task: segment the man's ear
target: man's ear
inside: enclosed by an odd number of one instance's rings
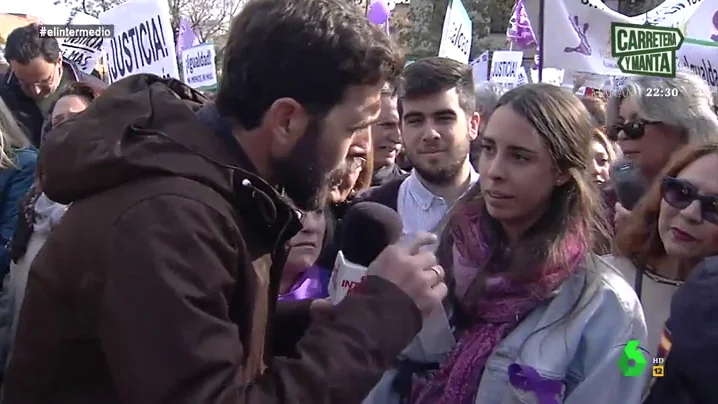
[[[471,141],[475,140],[478,136],[479,131],[481,122],[481,118],[479,112],[474,112],[471,116],[469,122],[469,137]]]
[[[273,103],[267,111],[263,119],[263,125],[270,137],[272,154],[276,156],[286,156],[306,132],[310,118],[306,110],[295,100],[291,98],[280,98]]]

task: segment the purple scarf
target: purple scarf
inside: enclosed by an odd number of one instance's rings
[[[306,269],[299,277],[292,287],[289,292],[278,296],[278,300],[281,301],[285,300],[288,301],[308,299],[320,299],[328,297],[328,293],[329,271],[315,265]]]
[[[501,274],[493,275],[486,280],[478,302],[471,306],[465,305],[474,325],[460,335],[456,346],[438,372],[426,379],[417,379],[413,384],[410,400],[411,404],[473,404],[487,359],[501,341],[537,306],[552,296],[554,291],[574,272],[587,251],[583,231],[574,231],[567,236],[557,257],[544,264],[540,271],[542,275],[539,280],[528,283],[517,282]],[[478,272],[488,264],[490,248],[481,220],[484,211],[483,202],[479,200],[468,202],[451,222],[451,229],[454,240],[454,270],[460,303],[466,303],[464,294]]]

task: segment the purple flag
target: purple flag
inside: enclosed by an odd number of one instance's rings
[[[536,45],[534,33],[524,7],[524,0],[518,0],[514,6],[512,15],[510,19],[506,34],[508,40],[521,49],[524,49]]]
[[[182,51],[189,48],[193,46],[195,42],[199,42],[199,38],[193,28],[190,20],[185,17],[181,17],[180,19],[178,37],[176,45],[177,55],[181,58]]]

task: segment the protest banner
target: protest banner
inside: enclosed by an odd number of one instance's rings
[[[519,51],[494,51],[492,57],[490,77],[490,81],[501,84],[511,86],[515,85],[519,83],[519,75],[523,60],[523,52]]]
[[[182,61],[184,82],[192,88],[202,90],[210,90],[215,88],[217,83],[215,56],[215,52],[214,45],[210,43],[196,46],[182,51]]]
[[[179,79],[179,73],[176,58],[174,35],[171,27],[168,3],[164,0],[132,0],[100,14],[99,19],[102,24],[111,24],[115,25],[114,38],[104,40],[104,53],[107,60],[106,64],[110,83],[131,75],[141,73],[149,73],[168,78],[170,77]]]
[[[62,53],[63,59],[72,62],[81,70],[86,73],[91,73],[102,53],[102,49],[104,37],[71,37],[69,38],[63,38],[58,40]],[[99,24],[99,19],[83,13],[78,12],[74,16],[70,16],[68,24],[79,25],[94,25]]]
[[[718,64],[718,20],[715,2],[703,0],[666,0],[657,7],[643,14],[632,17],[625,16],[612,10],[599,0],[545,0],[545,9],[550,11],[545,14],[545,30],[544,67],[552,67],[608,76],[624,76],[611,49],[611,23],[635,24],[679,28],[686,38],[676,53],[677,65],[689,68],[713,86],[717,85],[718,76],[712,72]],[[525,0],[526,11],[534,28],[538,26],[540,0]]]
[[[526,71],[524,67],[522,66],[521,66],[518,73],[517,78],[516,84],[519,85],[524,85],[529,83],[529,79]]]
[[[480,56],[470,63],[472,70],[473,79],[475,85],[483,82],[488,81],[489,73],[489,51],[484,51]]]
[[[460,0],[450,0],[448,4],[443,27],[438,56],[453,59],[463,63],[469,64],[472,39],[472,23],[464,6]]]
[[[7,28],[7,32],[2,32],[5,27],[0,27],[1,43],[12,29],[32,23],[60,25],[64,26],[75,25],[96,25],[100,22],[97,18],[62,5],[48,4],[37,7],[37,4],[30,5],[18,2],[9,7],[9,2],[0,6],[0,13],[24,13],[20,15],[10,14],[1,14],[10,24]],[[63,59],[74,63],[82,72],[91,73],[102,53],[103,38],[97,37],[70,37],[68,38],[57,38]],[[17,21],[15,24],[13,19]]]

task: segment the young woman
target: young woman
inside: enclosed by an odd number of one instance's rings
[[[669,343],[669,332],[662,341],[664,325],[669,315],[673,295],[688,277],[692,269],[704,258],[718,254],[718,178],[715,171],[718,166],[718,144],[710,144],[702,146],[690,146],[679,152],[656,181],[640,206],[630,214],[626,226],[617,235],[615,242],[617,254],[608,260],[621,271],[629,282],[635,282],[643,305],[648,330],[647,347],[653,356],[663,355],[661,346]]]
[[[591,174],[595,183],[600,187],[602,187],[607,183],[610,178],[610,166],[616,159],[616,154],[611,144],[606,136],[600,130],[594,130],[591,139],[591,152],[592,150],[593,163],[591,167]]]
[[[37,158],[37,152],[31,145],[29,141],[18,126],[11,112],[0,98],[0,277],[4,277],[9,270],[10,260],[10,253],[7,246],[15,231],[18,220],[20,201],[24,198],[35,179],[35,173]]]
[[[595,244],[604,241],[607,232],[601,199],[588,173],[591,162],[590,141],[593,128],[590,116],[577,97],[565,90],[548,84],[530,84],[513,89],[502,96],[481,139],[482,152],[479,161],[480,182],[465,195],[453,209],[439,246],[438,256],[451,282],[450,308],[427,320],[417,338],[405,351],[404,360],[397,370],[388,372],[367,399],[366,403],[398,403],[402,398],[413,404],[638,403],[646,379],[624,376],[617,365],[629,340],[645,340],[646,330],[639,300],[620,274],[591,252]],[[437,363],[433,371],[417,371],[416,363]]]

